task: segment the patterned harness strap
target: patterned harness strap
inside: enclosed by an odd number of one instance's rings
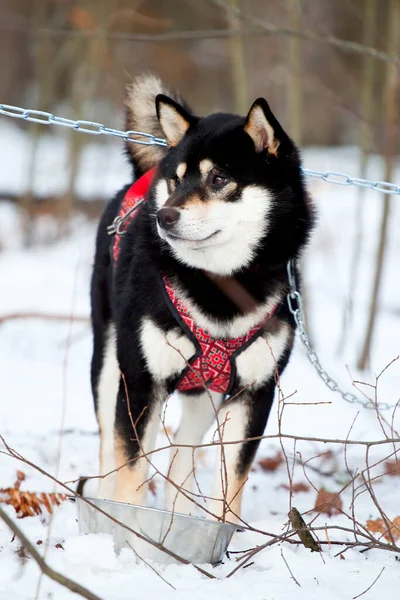
[[[275,306],[271,312],[267,314],[263,321],[252,328],[245,335],[235,338],[221,339],[212,337],[207,331],[196,325],[183,302],[177,296],[173,288],[164,276],[164,285],[170,299],[178,314],[195,337],[201,348],[201,353],[184,373],[176,388],[179,392],[202,388],[205,383],[210,390],[226,395],[230,387],[232,372],[232,361],[234,354],[248,345],[261,331],[266,321],[270,319],[275,311]]]

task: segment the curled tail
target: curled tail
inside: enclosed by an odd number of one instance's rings
[[[135,78],[132,83],[127,88],[126,105],[127,109],[126,116],[126,129],[146,132],[161,138],[165,137],[161,128],[156,112],[155,98],[159,94],[163,94],[169,96],[182,105],[186,105],[177,93],[173,92],[163,83],[159,77],[151,74],[144,74]],[[127,142],[127,153],[135,169],[135,176],[137,177],[157,165],[168,149],[158,146],[148,146]]]

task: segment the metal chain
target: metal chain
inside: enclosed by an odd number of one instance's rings
[[[287,271],[290,291],[287,295],[287,301],[289,309],[294,318],[300,338],[306,349],[308,358],[318,374],[328,388],[333,392],[339,393],[345,401],[351,404],[358,404],[368,409],[388,410],[393,408],[398,404],[392,405],[385,403],[380,403],[376,404],[370,400],[363,401],[352,393],[343,391],[338,384],[326,371],[322,366],[318,356],[311,346],[310,341],[305,326],[303,305],[301,295],[297,288],[296,281],[294,261],[290,259],[287,264]]]
[[[168,146],[166,140],[144,132],[131,130],[123,131],[106,127],[100,123],[84,120],[75,120],[59,117],[48,112],[23,108],[11,105],[0,104],[0,114],[7,116],[45,125],[57,125],[69,128],[92,135],[100,135],[113,136],[123,139],[124,141],[144,145]],[[294,318],[300,338],[307,351],[307,356],[321,378],[331,391],[339,393],[346,402],[353,404],[357,403],[365,408],[387,410],[395,407],[386,403],[380,403],[376,405],[371,401],[363,401],[350,392],[344,392],[337,383],[324,369],[321,364],[318,356],[311,346],[307,332],[305,328],[303,307],[301,295],[296,286],[294,263],[290,260],[287,267],[290,291],[287,296],[289,309]],[[372,189],[390,195],[400,195],[400,186],[393,183],[355,178],[343,173],[332,171],[326,171],[322,172],[308,169],[302,169],[304,174],[311,177],[321,179],[326,182],[338,185],[348,186],[352,185]],[[117,218],[108,229],[108,234],[122,233],[121,227],[127,215],[123,219]]]
[[[45,125],[57,125],[69,128],[92,135],[99,135],[114,136],[122,139],[127,142],[135,143],[143,145],[153,145],[167,147],[168,145],[166,140],[144,132],[131,130],[125,131],[106,127],[100,123],[84,120],[74,120],[56,116],[51,113],[32,109],[27,109],[12,105],[0,104],[0,114],[7,116]],[[368,188],[389,195],[400,195],[400,186],[394,183],[375,180],[370,180],[353,177],[344,173],[332,171],[318,171],[302,168],[304,174],[310,177],[321,179],[326,182],[338,185],[347,186],[353,185],[354,186]]]
[[[114,136],[120,138],[128,142],[132,142],[143,145],[154,145],[167,147],[167,142],[166,140],[144,132],[131,130],[123,131],[106,127],[100,123],[83,120],[75,120],[59,117],[47,112],[37,110],[27,109],[10,105],[0,104],[0,114],[7,116],[45,125],[57,125],[69,128],[92,135],[99,135]]]

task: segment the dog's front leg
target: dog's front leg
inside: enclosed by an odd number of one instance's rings
[[[149,461],[146,454],[154,449],[156,438],[160,425],[160,414],[162,391],[148,378],[144,381],[137,382],[137,378],[126,375],[121,377],[121,381],[117,401],[114,436],[116,467],[117,467],[114,500],[145,506],[146,501]]]
[[[239,522],[241,515],[241,505],[243,489],[246,482],[250,468],[259,444],[259,440],[251,441],[242,441],[247,439],[263,435],[272,404],[274,395],[275,384],[273,379],[263,386],[255,390],[246,389],[234,400],[221,407],[218,414],[219,430],[215,434],[215,439],[223,442],[218,452],[213,497],[209,509],[217,518],[233,522]]]
[[[196,504],[191,500],[200,501],[197,497],[191,495],[196,477],[195,464],[196,453],[194,447],[200,444],[207,430],[214,421],[222,399],[222,395],[209,391],[194,396],[179,393],[182,409],[182,415],[180,425],[174,439],[176,445],[173,449],[166,487],[166,506],[167,510],[188,514],[196,514]],[[196,493],[201,492],[197,488]],[[179,447],[181,443],[184,447]]]

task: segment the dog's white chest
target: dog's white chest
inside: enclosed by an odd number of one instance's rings
[[[147,318],[142,320],[140,343],[148,369],[154,378],[160,381],[183,372],[187,366],[187,361],[193,357],[196,352],[195,344],[180,329],[174,329],[164,333],[151,319]],[[265,334],[259,337],[233,359],[236,365],[236,371],[239,381],[239,385],[246,386],[251,385],[256,387],[261,385],[273,375],[279,360],[287,346],[290,334],[288,326],[282,325],[275,334]]]
[[[142,350],[148,368],[150,372],[156,380],[160,381],[180,373],[186,368],[188,360],[195,354],[196,350],[194,345],[182,331],[175,329],[165,332],[153,323],[151,319],[145,318],[142,322],[140,340]]]
[[[251,345],[236,357],[236,368],[240,386],[245,386],[252,385],[257,386],[261,385],[272,377],[277,367],[277,363],[286,349],[289,341],[290,333],[289,329],[287,325],[282,325],[276,333],[272,334],[265,334],[256,339]]]

